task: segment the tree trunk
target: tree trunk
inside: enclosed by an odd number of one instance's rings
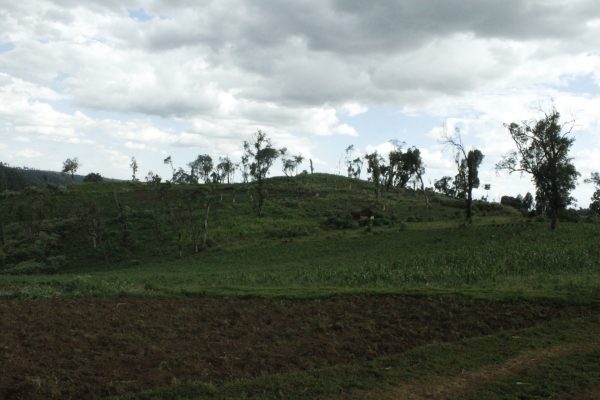
[[[550,226],[551,230],[555,230],[557,226],[558,220],[558,213],[555,207],[553,207],[551,211],[551,224]]]
[[[207,248],[207,243],[208,227],[208,223],[210,208],[210,202],[207,202],[204,221],[204,228],[202,244],[202,248],[205,249]]]
[[[466,219],[469,224],[473,223],[472,222],[472,190],[470,187],[469,190],[467,194],[466,205]]]
[[[258,216],[262,216],[264,197],[262,181],[258,181],[257,191],[258,211],[257,210]]]

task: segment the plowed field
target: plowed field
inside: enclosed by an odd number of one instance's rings
[[[401,353],[408,349],[434,341],[450,341],[530,326],[543,321],[590,314],[590,309],[526,304],[478,302],[466,300],[393,296],[341,296],[324,299],[308,300],[201,298],[87,299],[0,300],[0,399],[94,398],[192,381],[220,382],[278,372],[289,372]]]

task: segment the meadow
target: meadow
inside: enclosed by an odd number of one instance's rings
[[[0,392],[5,398],[53,398],[114,396],[128,398],[397,398],[412,390],[417,398],[507,398],[564,398],[595,395],[600,387],[600,344],[597,339],[600,328],[600,225],[593,220],[563,221],[555,232],[542,217],[524,217],[517,210],[484,201],[476,201],[474,223],[465,225],[461,202],[437,194],[406,190],[388,192],[376,203],[369,183],[325,174],[270,179],[264,217],[254,215],[252,185],[178,185],[174,187],[121,183],[76,185],[4,194],[1,199],[4,239],[0,280],[3,320],[12,322],[1,328],[0,343],[19,343],[19,337],[28,337],[32,348],[51,350],[73,335],[80,337],[62,357],[72,362],[59,367],[46,359],[48,367],[27,375],[37,356],[21,343],[22,353],[11,353],[11,360],[23,359],[23,365],[4,363]],[[194,358],[179,366],[175,352],[188,352],[176,343],[193,343],[200,337],[222,350],[222,354],[194,353]],[[110,362],[117,372],[125,356],[149,361],[142,366],[157,379],[144,381],[142,369],[120,380],[107,372]],[[85,380],[94,374],[107,377],[78,384],[65,381],[69,375]],[[564,384],[548,390],[543,382],[558,379]],[[531,360],[527,371],[512,364]],[[525,388],[509,382],[529,381]],[[465,382],[462,370],[473,374]],[[10,369],[25,375],[21,380]]]

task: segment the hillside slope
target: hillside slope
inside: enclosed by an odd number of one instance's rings
[[[2,227],[2,263],[5,269],[13,269],[24,262],[29,262],[13,271],[52,272],[69,264],[96,263],[183,257],[213,247],[233,247],[264,240],[290,240],[300,237],[326,235],[332,231],[345,230],[402,229],[404,225],[418,222],[429,224],[459,224],[463,219],[462,202],[430,193],[427,198],[420,192],[405,189],[386,193],[377,204],[370,183],[327,174],[315,174],[286,178],[271,178],[266,185],[267,197],[264,216],[258,217],[255,211],[255,184],[205,185],[150,185],[139,183],[90,183],[66,187],[30,188],[20,193],[5,192],[0,199],[0,220]],[[514,210],[495,204],[476,202],[475,211],[476,218],[519,218]]]

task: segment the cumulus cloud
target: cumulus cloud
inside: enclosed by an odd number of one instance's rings
[[[154,0],[45,0],[6,2],[0,11],[0,43],[9,43],[0,50],[0,113],[2,138],[38,139],[75,145],[93,144],[121,164],[127,151],[162,152],[172,149],[194,149],[226,154],[240,154],[240,143],[258,128],[267,130],[277,144],[313,155],[324,137],[359,137],[364,135],[354,118],[368,119],[371,110],[381,105],[408,115],[444,119],[449,130],[459,127],[468,144],[484,148],[488,168],[512,145],[501,124],[535,117],[540,105],[554,104],[565,116],[577,119],[578,137],[599,147],[600,55],[600,9],[594,0],[507,0],[428,1],[386,0],[371,3],[355,0],[299,0],[294,2],[225,0],[201,2]],[[428,167],[441,173],[449,170],[448,157],[437,141],[443,130],[432,125],[419,141]],[[362,148],[388,150],[383,137],[362,140]],[[572,86],[583,78],[587,89],[574,92]],[[336,164],[333,156],[322,164]],[[595,160],[578,152],[589,163]]]

